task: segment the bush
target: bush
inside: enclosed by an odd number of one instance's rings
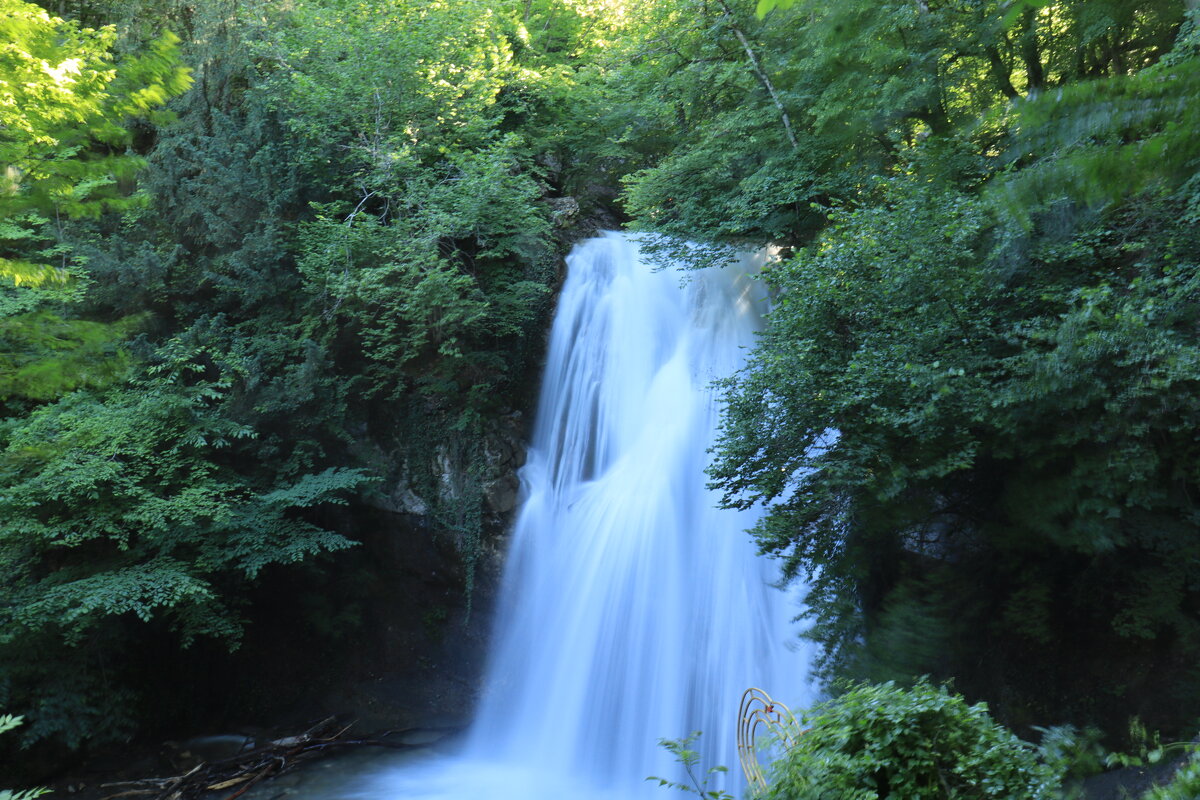
[[[1171,782],[1163,786],[1152,788],[1145,796],[1145,800],[1194,800],[1200,796],[1200,753],[1195,753],[1176,773]]]
[[[891,683],[859,686],[813,709],[803,717],[803,734],[773,766],[771,780],[765,795],[768,800],[875,800],[879,798],[982,800],[988,798],[1031,800],[1054,797],[1059,781],[1051,769],[1039,764],[1032,749],[991,718],[985,704],[970,706],[959,696],[923,681],[908,690]]]

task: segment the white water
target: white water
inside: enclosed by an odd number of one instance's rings
[[[691,273],[683,284],[679,272],[655,271],[642,261],[632,237],[611,233],[576,246],[553,326],[536,427],[522,479],[524,496],[508,559],[484,697],[463,754],[377,776],[367,794],[471,800],[480,796],[535,800],[586,798],[670,798],[678,795],[644,780],[649,774],[679,778],[671,756],[655,743],[701,729],[702,766],[728,765],[731,791],[741,786],[734,742],[737,704],[746,687],[759,686],[798,709],[811,700],[805,654],[789,621],[799,612],[790,595],[772,587],[775,566],[757,554],[746,531],[755,521],[752,514],[716,509],[717,496],[705,489],[706,467],[720,408],[710,382],[736,371],[753,339],[763,301],[749,258],[740,267]]]

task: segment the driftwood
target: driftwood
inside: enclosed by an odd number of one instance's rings
[[[145,779],[102,784],[101,788],[115,790],[102,800],[125,798],[143,800],[194,800],[211,793],[228,792],[222,795],[212,795],[219,800],[235,800],[261,781],[284,774],[303,764],[317,759],[334,749],[355,746],[375,746],[409,750],[415,746],[387,740],[387,736],[399,732],[389,731],[366,739],[346,738],[350,726],[340,727],[332,716],[299,734],[274,740],[231,757],[198,764],[185,773],[173,777]]]

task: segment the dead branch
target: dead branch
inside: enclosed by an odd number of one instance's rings
[[[138,797],[153,800],[193,800],[208,792],[235,790],[221,800],[235,800],[260,782],[286,773],[307,762],[318,759],[335,749],[360,746],[372,746],[399,749],[410,749],[416,746],[386,740],[387,736],[399,731],[389,731],[374,737],[348,739],[346,735],[353,725],[339,726],[335,718],[330,717],[295,735],[280,738],[228,758],[200,763],[181,775],[102,784],[102,788],[120,789],[103,800]]]

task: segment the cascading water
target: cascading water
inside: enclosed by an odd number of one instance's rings
[[[753,338],[763,300],[751,264],[687,274],[650,268],[630,236],[611,233],[575,247],[555,318],[533,441],[522,476],[525,499],[513,534],[483,700],[463,753],[452,760],[391,772],[373,784],[390,795],[466,798],[479,792],[524,799],[661,796],[662,790],[644,780],[648,775],[677,776],[672,758],[655,743],[700,730],[703,766],[726,764],[736,774],[734,730],[740,694],[756,685],[800,708],[810,700],[806,658],[789,623],[799,610],[772,584],[772,563],[758,556],[745,530],[755,521],[748,513],[717,509],[704,472],[720,409],[711,381],[735,372]]]

